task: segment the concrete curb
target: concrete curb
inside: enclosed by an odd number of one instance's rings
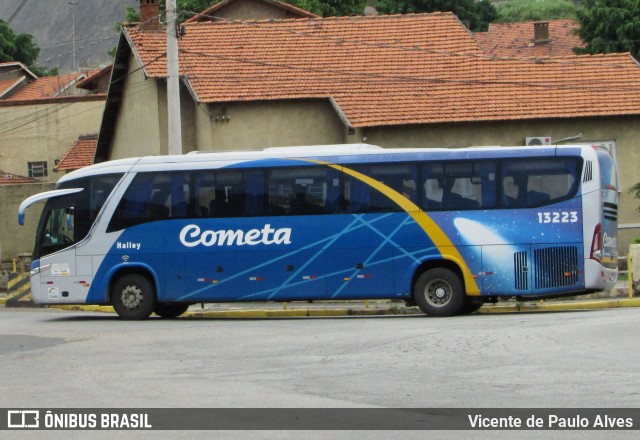
[[[371,308],[358,307],[314,308],[263,309],[187,311],[180,318],[252,319],[278,318],[297,317],[324,317],[402,315],[417,315],[422,314],[415,307],[393,306],[395,307]],[[483,314],[529,312],[542,312],[603,309],[634,307],[640,307],[640,298],[613,298],[600,300],[555,302],[519,303],[488,305],[483,306],[477,313]],[[87,311],[109,313],[115,313],[111,306],[58,305],[49,307],[65,310],[76,311]]]
[[[524,303],[517,303],[505,305],[490,305],[484,306],[478,311],[482,313],[504,313],[521,312],[544,311],[588,310],[593,309],[603,309],[633,307],[640,307],[640,298],[613,298],[609,299],[586,301],[556,302]]]
[[[212,311],[188,311],[180,317],[199,318],[220,318],[231,319],[254,318],[271,318],[294,317],[327,317],[350,316],[368,316],[416,314],[415,312],[411,313],[403,313],[391,308],[375,309],[353,308],[339,308],[317,309],[310,308],[305,309],[272,310],[262,309],[244,310]]]
[[[254,318],[252,319],[291,317],[305,317],[322,316],[326,317],[339,316],[356,316],[379,315],[404,314],[416,314],[415,312],[411,313],[399,313],[391,308],[377,308],[373,309],[357,308],[329,308],[325,309],[301,308],[296,309],[257,309],[235,310],[219,310],[187,311],[179,317],[184,318],[218,318],[233,319]],[[53,308],[70,311],[83,311],[109,313],[115,313],[114,309],[110,306],[88,305],[52,305],[48,308]]]

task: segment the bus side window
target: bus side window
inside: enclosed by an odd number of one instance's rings
[[[334,211],[339,205],[339,196],[337,192],[339,181],[335,179],[336,173],[328,167],[303,167],[299,168],[289,168],[275,169],[270,172],[268,178],[268,209],[270,215],[316,215]]]
[[[422,202],[422,209],[426,211],[436,211],[442,209],[443,189],[441,184],[444,174],[443,163],[425,165],[422,170],[423,180],[421,187],[423,191]]]
[[[379,190],[352,176],[346,176],[344,194],[346,211],[352,213],[377,212],[399,212],[403,209],[392,194],[385,190]],[[386,164],[354,167],[355,170],[372,178],[406,198],[417,205],[418,201],[417,186],[417,167],[412,164]]]
[[[125,192],[116,209],[107,229],[107,233],[147,222],[171,218],[184,218],[188,215],[189,186],[186,174],[182,173],[139,173],[133,180]]]
[[[578,172],[580,163],[577,158],[551,158],[549,159],[523,160],[506,160],[502,166],[502,206],[509,208],[531,208],[551,204],[574,196],[579,186]]]
[[[371,187],[363,182],[351,176],[347,176],[345,179],[345,192],[344,190],[345,206],[346,212],[351,213],[363,213],[369,211],[370,199],[370,195]]]
[[[165,207],[168,199],[168,195],[165,191],[159,190],[153,190],[150,200],[148,202],[148,208],[147,215],[148,219],[153,220],[157,220],[167,218],[169,217],[169,208]]]
[[[189,176],[185,173],[176,173],[171,175],[170,198],[170,209],[169,218],[186,218],[189,216],[190,204],[190,181]]]
[[[496,165],[487,161],[467,161],[469,162],[434,163],[423,166],[423,180],[422,187],[424,192],[422,201],[423,209],[430,211],[441,210],[465,210],[494,208],[497,202],[496,189]]]
[[[246,216],[258,216],[264,214],[264,200],[265,196],[264,179],[264,173],[261,171],[244,171],[244,201],[245,205],[244,208]]]
[[[213,172],[207,171],[205,172],[197,172],[193,177],[193,185],[192,204],[194,208],[193,216],[197,217],[211,217],[210,208],[211,201],[215,198],[215,176]]]

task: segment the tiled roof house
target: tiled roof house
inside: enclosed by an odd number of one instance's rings
[[[15,214],[21,201],[30,195],[50,189],[58,178],[58,161],[64,157],[66,166],[93,164],[93,157],[82,156],[81,160],[71,160],[77,149],[67,152],[81,136],[90,133],[97,133],[104,108],[106,86],[111,70],[98,69],[86,72],[39,78],[21,63],[0,63],[0,170],[0,214],[0,239],[4,257],[8,258],[32,251],[35,223],[28,228],[20,228],[15,220]]]
[[[553,140],[569,138],[582,142],[608,142],[617,152],[621,166],[622,200],[628,197],[623,189],[640,180],[634,163],[640,162],[640,65],[628,54],[552,57],[497,57],[486,52],[472,33],[451,13],[253,21],[224,20],[186,23],[179,45],[183,150],[249,149],[269,146],[347,143],[365,141],[387,147],[445,147],[475,145],[523,145],[528,136],[543,136]],[[118,47],[109,95],[97,146],[96,160],[167,153],[165,33],[132,26],[125,28]],[[640,226],[631,202],[622,209],[621,222]]]
[[[38,77],[20,62],[9,62],[0,64],[0,101],[10,102],[15,101],[30,101],[73,96],[77,97],[94,93],[106,93],[106,86],[101,91],[96,90],[92,91],[80,89],[78,85],[82,82],[87,82],[104,69],[96,69],[92,71],[74,73],[44,77]]]
[[[573,49],[577,47],[584,47],[584,44],[574,31],[579,26],[575,21],[567,19],[537,22],[491,23],[487,32],[478,32],[474,34],[482,49],[488,54],[505,57],[521,57],[546,58],[570,56],[574,55]]]

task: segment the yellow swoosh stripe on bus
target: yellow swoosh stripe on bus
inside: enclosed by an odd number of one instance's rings
[[[413,202],[392,188],[368,176],[351,169],[341,166],[321,161],[306,159],[295,159],[319,164],[328,166],[351,176],[376,189],[384,194],[396,203],[408,214],[413,218],[416,222],[432,240],[442,255],[445,256],[442,248],[447,248],[446,257],[457,264],[462,270],[465,283],[467,287],[467,294],[479,297],[480,293],[477,284],[470,270],[462,256],[449,238],[433,219],[432,219]]]

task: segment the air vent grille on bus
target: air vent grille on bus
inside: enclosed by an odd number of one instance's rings
[[[577,271],[578,265],[578,251],[576,246],[563,246],[550,248],[534,250],[535,278],[535,289],[542,289],[558,287],[570,286],[578,283],[578,275]]]
[[[592,161],[586,161],[585,165],[584,172],[583,182],[588,182],[592,180],[593,176],[593,165]]]
[[[603,210],[603,214],[605,219],[613,221],[617,221],[618,209],[618,208],[617,204],[606,202],[604,202]]]
[[[528,256],[526,251],[514,253],[514,268],[515,290],[528,290],[528,269],[527,264]]]

